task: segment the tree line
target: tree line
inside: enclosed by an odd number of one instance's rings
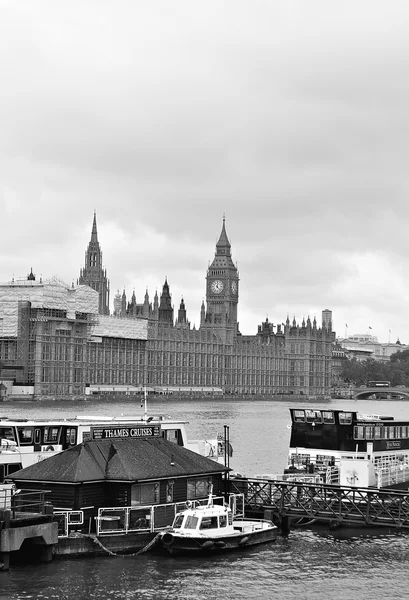
[[[372,380],[383,380],[390,381],[391,386],[403,385],[409,388],[409,349],[392,354],[388,362],[377,361],[371,358],[361,362],[354,358],[345,360],[341,374],[341,378],[347,383],[351,383],[357,386],[365,385]]]

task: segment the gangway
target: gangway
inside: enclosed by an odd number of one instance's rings
[[[230,479],[231,491],[243,493],[246,514],[263,513],[267,510],[279,521],[295,518],[300,519],[305,518],[319,522],[345,523],[358,525],[379,526],[391,527],[399,529],[409,529],[409,492],[397,490],[380,490],[376,488],[362,488],[295,481],[278,481],[242,478],[235,477]]]

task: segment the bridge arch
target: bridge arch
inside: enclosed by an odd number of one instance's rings
[[[392,387],[386,388],[370,387],[372,388],[359,388],[354,390],[356,400],[357,399],[364,399],[368,398],[374,394],[379,395],[381,394],[390,397],[396,397],[396,396],[408,398],[409,399],[409,388],[396,388]]]

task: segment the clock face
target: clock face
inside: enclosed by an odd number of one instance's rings
[[[237,282],[235,281],[234,280],[231,284],[231,289],[233,294],[237,293]]]
[[[218,280],[214,280],[211,285],[211,288],[212,292],[217,293],[217,294],[222,292],[224,286],[222,281]]]

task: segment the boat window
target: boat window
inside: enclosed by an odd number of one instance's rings
[[[206,477],[203,478],[188,479],[187,484],[187,498],[190,499],[202,498],[208,496],[211,485],[211,477]]]
[[[197,528],[198,520],[199,520],[198,517],[192,515],[188,515],[186,519],[185,525],[185,529],[195,529]]]
[[[305,411],[306,417],[306,421],[309,423],[314,423],[318,422],[321,423],[322,421],[321,411],[317,411],[307,410]]]
[[[293,412],[295,422],[305,422],[305,415],[304,410],[294,410],[294,414]]]
[[[165,430],[162,430],[162,435],[166,440],[177,444],[183,446],[181,431],[180,429],[169,429]]]
[[[331,424],[335,423],[334,415],[333,411],[323,411],[322,414],[322,418],[324,423]]]
[[[15,441],[14,437],[13,428],[11,427],[0,427],[0,439],[7,439],[5,440]]]
[[[218,521],[217,516],[210,516],[208,517],[203,517],[201,522],[200,525],[200,529],[211,529],[218,528]]]
[[[57,443],[58,441],[60,428],[58,427],[50,427],[46,426],[44,430],[44,443]]]
[[[5,466],[7,471],[7,474],[10,475],[15,472],[16,472],[21,469],[22,469],[22,464],[20,463],[16,463],[14,464],[10,464]]]
[[[178,514],[177,514],[174,520],[173,527],[174,528],[178,528],[178,529],[182,527],[184,516],[184,515],[180,513]]]
[[[340,425],[350,425],[352,422],[352,412],[340,412],[339,415],[339,421]]]
[[[39,428],[35,428],[34,433],[34,444],[40,444],[41,442],[41,431]]]
[[[374,439],[377,440],[381,439],[381,427],[375,427],[374,430]]]
[[[364,427],[362,426],[355,426],[354,429],[354,439],[359,440],[363,440],[364,438]]]
[[[18,427],[18,432],[19,440],[20,444],[32,444],[33,442],[33,429],[30,427]]]
[[[76,443],[76,429],[74,428],[67,428],[65,436],[65,444],[68,445],[75,445]]]
[[[227,515],[220,515],[219,518],[219,527],[227,527]]]
[[[402,426],[402,438],[406,439],[407,437],[408,439],[408,427],[406,426]]]

